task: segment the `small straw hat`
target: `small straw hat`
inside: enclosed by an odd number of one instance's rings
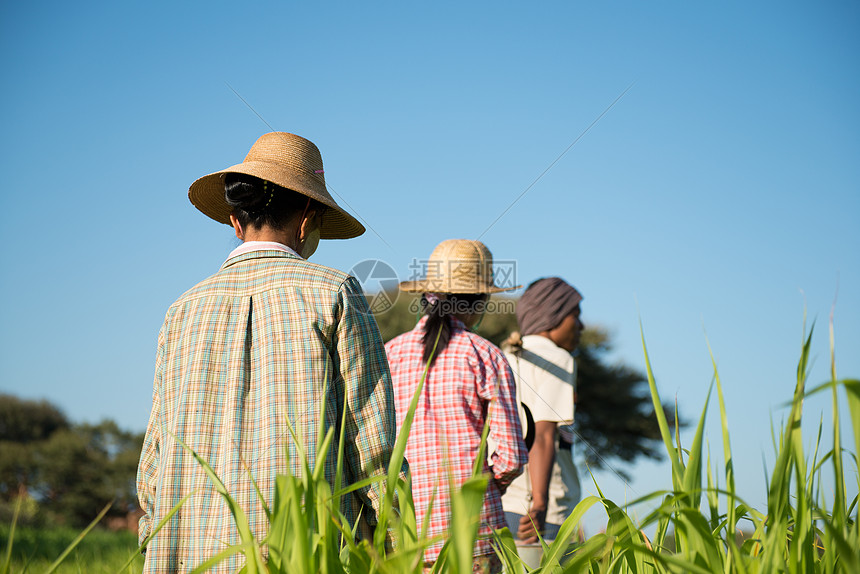
[[[494,286],[492,254],[484,244],[479,241],[460,239],[452,239],[441,242],[434,250],[426,263],[426,278],[422,280],[400,282],[400,290],[405,292],[420,293],[447,293],[466,294],[495,293],[514,290],[522,286],[502,287]]]
[[[320,239],[346,239],[361,235],[365,230],[364,226],[337,204],[326,188],[322,159],[319,150],[312,142],[299,136],[284,132],[273,132],[262,135],[253,145],[243,162],[223,170],[201,177],[190,186],[188,194],[191,203],[204,214],[218,222],[230,225],[229,217],[232,211],[225,198],[224,176],[229,173],[246,174],[265,180],[316,200],[330,208],[323,213],[320,232]]]

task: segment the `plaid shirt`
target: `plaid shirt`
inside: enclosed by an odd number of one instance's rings
[[[293,425],[311,462],[317,457],[315,440],[322,401],[325,405],[325,427],[345,432],[345,484],[386,472],[394,442],[395,418],[392,389],[384,347],[360,286],[354,278],[281,251],[262,249],[230,258],[215,275],[195,286],[169,308],[159,338],[151,415],[138,469],[137,486],[140,503],[145,513],[139,524],[141,541],[185,494],[195,493],[147,546],[144,572],[186,572],[239,539],[231,514],[199,464],[170,435],[176,435],[209,463],[246,514],[255,537],[261,541],[268,532],[268,521],[250,478],[256,481],[270,506],[273,502],[276,474],[301,474],[298,454],[285,420]],[[353,522],[360,511],[374,523],[380,494],[378,484],[345,497],[343,512]],[[233,555],[210,571],[234,573],[240,569],[244,559]],[[325,475],[331,484],[335,475],[337,437],[326,459]],[[346,429],[338,429],[344,407],[348,412]]]
[[[489,417],[490,437],[498,446],[490,457],[492,468],[485,459],[483,471],[493,475],[486,493],[480,519],[479,538],[474,551],[475,556],[493,554],[492,543],[487,537],[493,530],[505,526],[499,487],[506,487],[522,470],[528,459],[515,402],[515,383],[510,367],[502,352],[494,345],[466,329],[462,322],[452,317],[452,332],[447,346],[436,358],[430,370],[417,406],[406,449],[406,458],[409,462],[416,516],[420,523],[432,501],[433,506],[426,532],[431,536],[446,534],[450,512],[448,475],[458,487],[471,475],[474,461],[477,456],[485,420]],[[425,316],[414,329],[392,340],[386,345],[393,381],[399,431],[425,368],[422,358]],[[423,559],[428,562],[435,561],[443,544],[439,542],[428,548]]]

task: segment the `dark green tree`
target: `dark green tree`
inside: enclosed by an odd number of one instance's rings
[[[68,429],[70,425],[64,414],[57,408],[46,401],[38,401],[24,400],[8,394],[0,394],[0,501],[8,502],[17,495],[22,488],[26,491],[34,478],[35,472],[34,449],[59,430]]]
[[[637,370],[622,364],[608,365],[604,358],[611,349],[608,333],[604,330],[588,328],[584,333],[577,354],[577,370],[576,430],[581,443],[577,451],[584,456],[587,464],[594,469],[605,468],[612,458],[630,464],[639,456],[659,460],[663,452],[660,432],[645,375]],[[674,424],[674,409],[663,403],[663,411],[670,424]],[[630,478],[625,471],[615,468],[624,478]]]
[[[135,484],[135,473],[142,443],[142,435],[121,431],[113,421],[108,420],[96,425],[78,425],[73,428],[56,432],[35,452],[37,475],[33,491],[46,515],[56,521],[78,526],[87,523],[109,502],[114,502],[109,514],[124,515],[136,505]]]
[[[57,430],[69,428],[70,424],[64,414],[55,406],[44,400],[35,401],[22,399],[8,394],[0,394],[0,441],[8,441],[20,443],[27,443],[46,439]]]
[[[46,401],[27,401],[8,395],[0,395],[0,499],[8,511],[11,499],[22,493],[37,502],[39,519],[76,526],[86,525],[109,501],[115,501],[109,513],[123,516],[136,506],[135,474],[143,438],[142,434],[123,431],[112,421],[107,420],[95,425],[71,425],[60,410]]]

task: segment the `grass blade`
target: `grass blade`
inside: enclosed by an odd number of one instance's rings
[[[673,446],[671,433],[656,386],[656,383],[645,341],[644,330],[640,319],[640,333],[645,361],[647,378],[658,424],[660,431],[672,468],[673,487],[677,490],[681,489],[683,482],[682,478],[683,474],[682,470],[682,466],[677,449]]]
[[[137,550],[135,554],[133,554],[120,570],[121,571],[127,570],[141,552],[143,552],[150,542],[155,536],[179,510],[184,504],[197,491],[191,491],[180,500],[162,519],[145,539]]]
[[[109,510],[113,504],[113,500],[105,506],[91,523],[84,529],[49,567],[45,572],[45,574],[52,574],[65,559],[84,538],[101,520]]]
[[[3,574],[8,574],[10,569],[12,551],[15,535],[15,531],[22,503],[24,490],[22,486],[19,491],[14,510],[9,534],[4,562],[0,571]]]

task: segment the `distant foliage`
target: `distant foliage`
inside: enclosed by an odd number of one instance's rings
[[[135,474],[143,438],[142,434],[123,431],[112,421],[107,420],[95,425],[71,425],[60,410],[46,401],[28,401],[9,395],[0,395],[0,513],[5,518],[11,511],[12,501],[20,495],[28,501],[22,520],[26,522],[49,522],[78,527],[87,524],[110,500],[115,502],[109,514],[123,516],[136,507]]]
[[[63,413],[56,407],[44,400],[38,401],[23,400],[8,394],[0,394],[0,441],[22,443],[27,443],[46,439],[57,430],[69,428],[70,424]]]
[[[576,428],[583,445],[576,447],[591,468],[606,468],[609,456],[630,464],[640,456],[653,459],[661,459],[665,453],[661,443],[660,430],[645,374],[623,364],[606,364],[604,357],[611,349],[608,333],[600,328],[588,328],[583,335],[583,339],[577,354],[578,378],[576,412]],[[671,427],[675,425],[674,408],[664,403],[663,413]],[[621,469],[614,469],[629,480],[628,474]]]
[[[0,394],[0,501],[9,502],[16,496],[21,488],[27,489],[33,482],[36,470],[34,454],[49,437],[57,431],[68,429],[70,425],[64,414],[56,407],[45,401],[35,401],[23,400],[9,394]]]

